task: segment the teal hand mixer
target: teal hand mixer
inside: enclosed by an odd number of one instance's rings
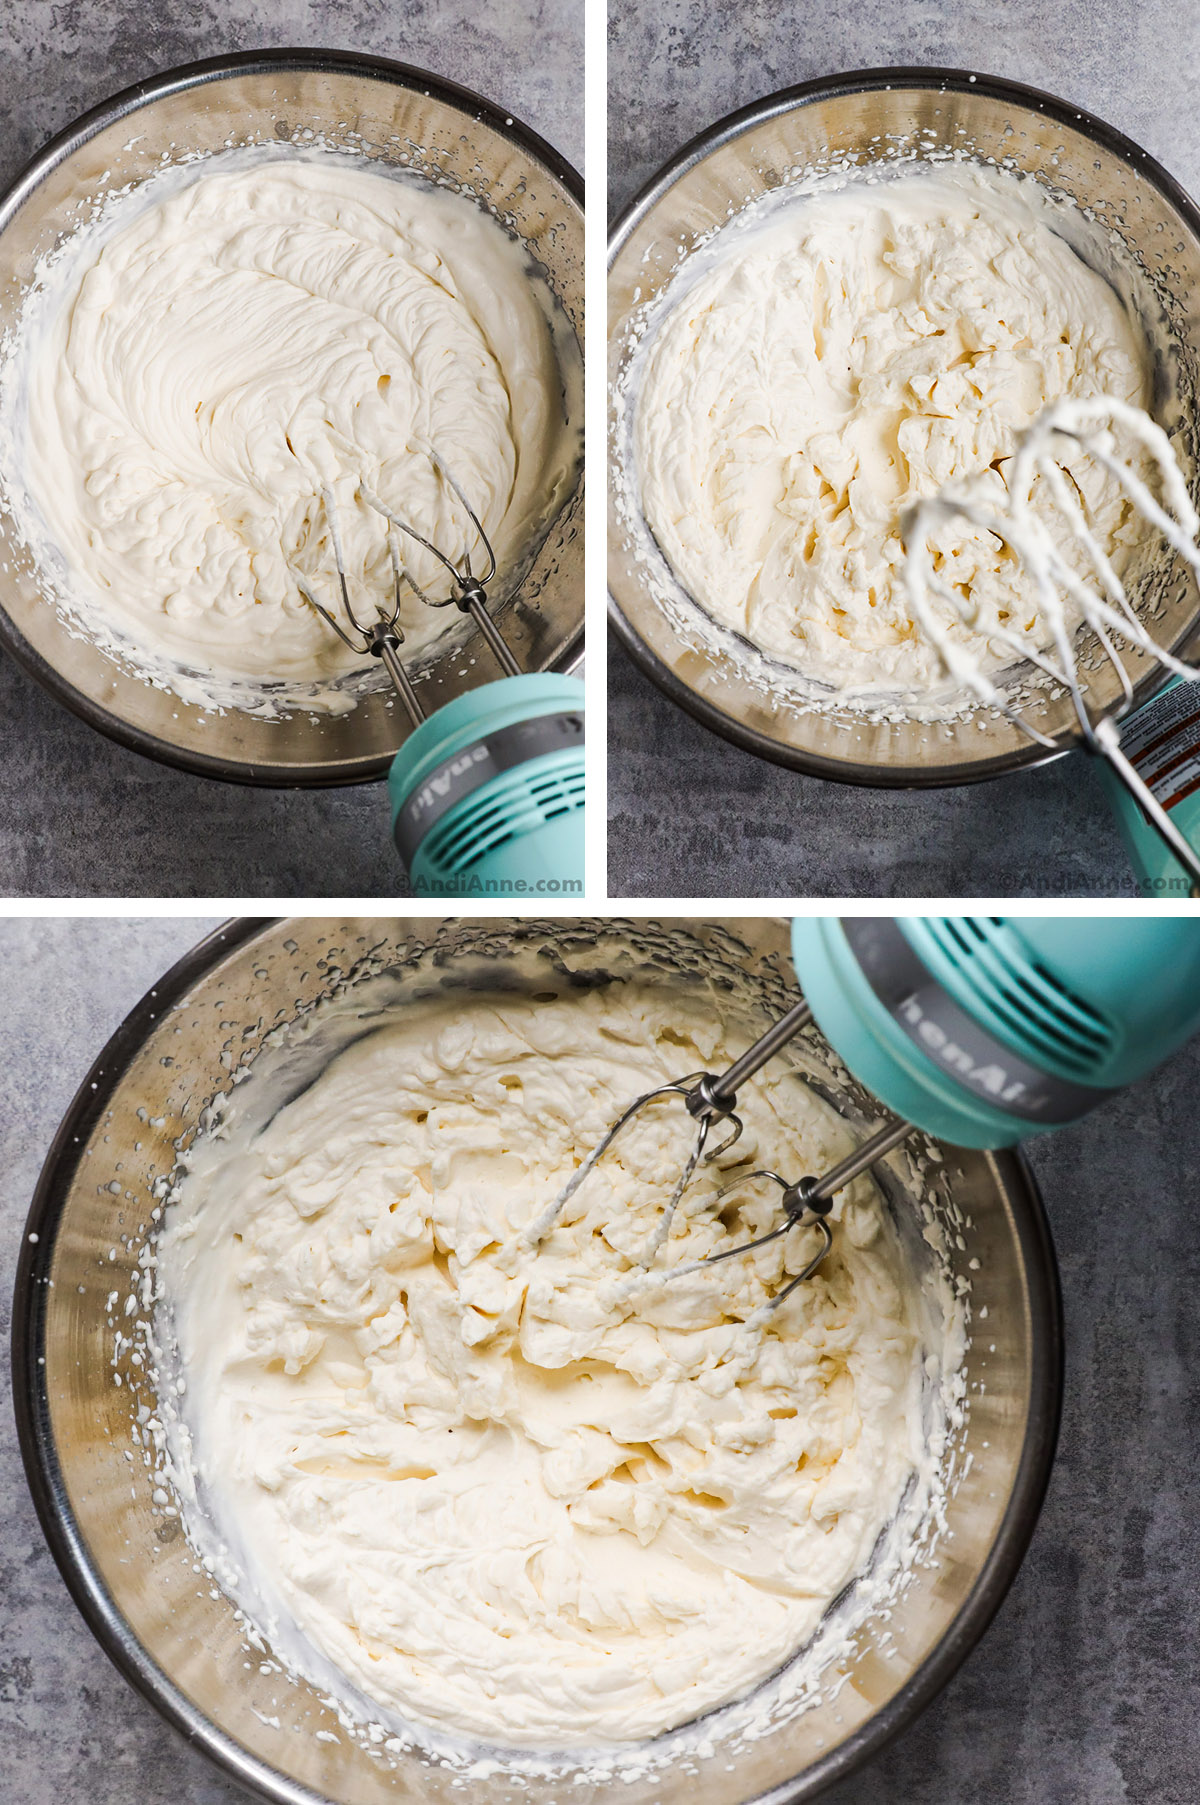
[[[394,593],[373,619],[363,620],[353,606],[332,493],[323,489],[322,500],[337,574],[343,619],[321,601],[305,578],[294,572],[299,590],[350,650],[381,660],[414,730],[399,751],[388,774],[393,839],[418,894],[582,893],[584,873],[584,688],[580,679],[556,673],[523,673],[488,609],[486,586],[496,574],[496,561],[488,536],[461,488],[435,451],[430,463],[467,514],[485,554],[485,569],[474,573],[468,549],[456,564],[361,482],[358,497],[386,522]],[[430,608],[455,607],[473,620],[504,676],[453,698],[428,717],[400,654],[405,637],[399,619],[406,587]],[[449,578],[450,594],[436,602],[415,580],[403,557],[402,540],[411,540],[431,554]]]
[[[833,1244],[827,1217],[835,1194],[918,1130],[963,1147],[993,1150],[1072,1123],[1155,1068],[1200,1028],[1200,922],[1191,918],[1105,917],[796,918],[792,930],[793,962],[804,996],[723,1074],[693,1073],[643,1094],[629,1105],[525,1236],[535,1246],[550,1232],[563,1208],[628,1123],[643,1110],[677,1097],[696,1125],[690,1149],[661,1218],[639,1261],[648,1270],[670,1231],[672,1217],[702,1161],[728,1154],[743,1131],[736,1107],[740,1089],[795,1036],[814,1023],[843,1062],[893,1118],[824,1175],[791,1178],[766,1170],[743,1173],[708,1199],[716,1209],[741,1187],[764,1182],[778,1187],[784,1220],[765,1235],[716,1250],[704,1260],[669,1267],[668,1278],[744,1254],[805,1224],[819,1230],[819,1248],[806,1266],[771,1298],[770,1310],[813,1274]]]

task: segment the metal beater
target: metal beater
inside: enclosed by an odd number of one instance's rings
[[[358,492],[361,499],[387,522],[387,538],[393,574],[393,602],[390,609],[380,606],[376,620],[364,626],[356,614],[350,598],[343,546],[331,489],[322,487],[321,496],[348,630],[319,599],[306,579],[293,572],[301,594],[352,651],[380,658],[414,726],[426,720],[425,711],[398,654],[405,637],[399,622],[404,584],[426,605],[433,608],[453,606],[470,615],[506,675],[521,675],[520,666],[487,609],[486,586],[495,576],[496,560],[487,533],[455,477],[432,449],[429,454],[432,465],[463,507],[484,547],[488,569],[478,576],[472,570],[469,551],[464,551],[460,567],[394,511],[360,480]],[[442,601],[436,601],[417,583],[401,557],[399,535],[403,535],[430,552],[451,578],[451,594]]]
[[[1063,745],[1029,722],[948,633],[929,601],[935,595],[968,627],[973,625],[969,600],[935,573],[928,544],[937,527],[964,520],[1004,541],[1035,577],[1040,610],[1052,637],[1053,653],[1035,651],[1001,626],[989,627],[989,634],[1063,686],[1070,695],[1082,748],[1101,757],[1136,809],[1122,812],[1122,825],[1135,853],[1141,812],[1192,881],[1194,895],[1200,885],[1200,850],[1188,839],[1122,747],[1118,725],[1133,708],[1133,684],[1112,640],[1120,637],[1180,679],[1191,682],[1199,673],[1157,644],[1135,612],[1121,580],[1096,539],[1054,450],[1064,440],[1114,477],[1135,508],[1200,579],[1199,521],[1167,434],[1140,409],[1111,398],[1060,401],[1044,411],[1018,439],[1003,509],[973,481],[947,486],[909,511],[902,524],[906,552],[904,578],[914,619],[940,655],[950,675],[1050,752],[1062,751]],[[1115,706],[1092,718],[1062,599],[1073,601],[1118,677],[1122,694]],[[1094,580],[1086,581],[1064,560],[1052,530],[1031,511],[1034,478],[1040,478],[1065,533],[1086,551]],[[1167,507],[1163,507],[1116,449],[1111,424],[1124,428],[1155,462]],[[1154,709],[1158,696],[1143,708]]]
[[[635,1099],[591,1151],[549,1207],[525,1230],[521,1240],[534,1249],[544,1240],[573,1196],[628,1123],[659,1099],[679,1095],[697,1127],[694,1143],[655,1230],[637,1262],[646,1271],[669,1234],[674,1215],[701,1161],[713,1161],[728,1151],[742,1135],[744,1124],[736,1112],[738,1090],[814,1019],[808,1002],[800,1001],[769,1029],[721,1075],[700,1071],[661,1085]],[[816,1272],[834,1244],[827,1217],[836,1193],[901,1143],[913,1129],[910,1122],[892,1121],[822,1176],[807,1176],[793,1183],[767,1168],[745,1174],[707,1198],[714,1206],[758,1179],[778,1185],[785,1220],[781,1226],[757,1238],[670,1269],[663,1277],[675,1278],[753,1251],[808,1223],[819,1229],[823,1245],[800,1273],[771,1298],[766,1308],[772,1311]],[[730,1131],[718,1147],[706,1151],[709,1135],[718,1123],[729,1123]]]

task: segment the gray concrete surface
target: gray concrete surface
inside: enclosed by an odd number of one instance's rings
[[[405,894],[408,888],[389,842],[386,797],[378,784],[318,794],[244,790],[169,770],[111,744],[61,709],[8,660],[0,657],[0,896],[324,896]],[[582,169],[582,0],[504,0],[482,9],[469,0],[270,0],[7,0],[1,7],[0,189],[40,145],[82,112],[135,80],[197,58],[243,49],[305,45],[356,49],[413,63],[467,84],[509,107]]]
[[[1200,1223],[1193,1194],[1200,1165],[1200,1043],[1150,1081],[1084,1123],[1031,1146],[1060,1251],[1068,1331],[1066,1405],[1056,1473],[1030,1553],[990,1632],[943,1694],[891,1751],[828,1795],[829,1805],[1194,1805],[1200,1794],[1200,1501],[1195,1450],[1200,1443]],[[0,1399],[0,1797],[14,1805],[234,1805],[239,1797],[134,1694],[98,1650],[71,1603],[41,1536],[24,1483],[8,1397]],[[0,1118],[0,1329],[7,1336],[12,1277],[25,1215],[42,1156],[60,1116],[104,1039],[154,979],[212,924],[189,920],[139,922],[0,920],[0,956],[10,977],[0,1046],[7,1096]]]
[[[614,896],[1108,896],[1133,894],[1133,884],[1095,774],[1075,758],[1043,771],[956,792],[893,794],[844,788],[770,767],[701,729],[660,695],[609,641],[609,891]],[[841,70],[899,64],[960,67],[1027,82],[1089,108],[1140,142],[1193,192],[1200,191],[1200,133],[1194,99],[1200,64],[1200,10],[1168,0],[890,0],[780,6],[773,0],[609,0],[609,200],[615,215],[673,151],[718,118],[777,89]]]

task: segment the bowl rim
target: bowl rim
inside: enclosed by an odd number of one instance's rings
[[[1093,113],[1034,86],[975,71],[937,66],[897,65],[833,73],[783,88],[734,110],[691,138],[653,173],[615,217],[610,228],[606,268],[610,271],[629,237],[680,178],[755,125],[811,104],[856,93],[893,89],[982,94],[1043,115],[1057,124],[1078,132],[1125,163],[1160,192],[1200,243],[1200,207],[1171,173],[1135,141]],[[1083,745],[1078,731],[1066,729],[1054,750],[1033,743],[990,758],[936,766],[868,764],[784,745],[724,712],[717,704],[696,694],[642,640],[609,589],[608,628],[637,669],[669,698],[704,726],[745,751],[795,771],[848,785],[889,789],[933,789],[982,782],[1052,761]],[[1142,704],[1165,679],[1157,666],[1134,685],[1134,708]],[[1179,635],[1173,651],[1196,636],[1195,623]]]
[[[180,64],[129,85],[88,109],[38,148],[0,195],[0,234],[50,172],[102,130],[162,98],[235,76],[276,71],[309,71],[364,75],[403,89],[419,88],[431,98],[468,112],[548,169],[582,214],[585,188],[581,175],[562,154],[511,111],[451,79],[399,60],[332,48],[286,47],[237,51]],[[277,767],[186,750],[119,718],[80,691],[26,640],[0,601],[0,647],[57,702],[83,722],[125,748],[173,768],[232,783],[265,788],[337,788],[385,779],[394,754],[365,758],[334,772],[324,763]],[[571,671],[582,657],[583,619],[554,668]]]
[[[192,1704],[136,1638],[92,1563],[68,1498],[51,1426],[44,1357],[49,1280],[64,1201],[85,1148],[127,1066],[173,1005],[218,962],[285,918],[247,917],[225,922],[184,954],[125,1016],[85,1074],[44,1158],[20,1245],[12,1308],[11,1359],[14,1411],[26,1477],[43,1533],[71,1597],[100,1646],[129,1683],[178,1731],[223,1771],[270,1805],[328,1805],[327,1799],[255,1756]],[[1031,1356],[1026,1430],[1007,1505],[986,1559],[946,1633],[892,1699],[827,1757],[745,1805],[804,1805],[877,1754],[911,1724],[955,1674],[990,1623],[1016,1576],[1038,1521],[1056,1450],[1063,1395],[1064,1337],[1060,1276],[1051,1231],[1035,1174],[1023,1150],[1017,1148],[991,1153],[1002,1193],[1010,1206],[1028,1281]]]

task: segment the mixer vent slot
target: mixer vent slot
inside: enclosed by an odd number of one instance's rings
[[[512,772],[502,787],[490,784],[431,832],[426,843],[426,853],[441,872],[461,874],[516,835],[568,815],[584,806],[585,774],[581,763],[579,768],[541,773]]]
[[[1012,925],[999,918],[971,918],[933,919],[927,924],[942,953],[968,980],[975,995],[985,1002],[1016,1043],[1086,1077],[1107,1059],[1117,1043],[1115,1027],[1090,1004],[1073,993],[1057,976],[1031,958]]]

